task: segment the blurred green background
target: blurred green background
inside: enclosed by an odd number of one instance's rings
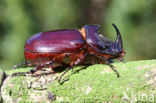
[[[111,24],[114,23],[117,25],[122,35],[123,39],[124,48],[125,48],[127,52],[125,57],[126,61],[138,60],[143,59],[155,59],[156,57],[156,13],[156,0],[97,0],[0,0],[0,68],[5,69],[10,69],[14,65],[20,62],[24,61],[24,53],[23,55],[25,41],[32,35],[39,32],[44,31],[56,29],[71,28],[80,28],[86,24],[100,24],[102,28],[101,27],[101,32],[110,39],[115,40],[116,36],[116,33],[114,29]]]

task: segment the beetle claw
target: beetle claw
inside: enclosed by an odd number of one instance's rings
[[[119,72],[115,69],[113,65],[109,63],[108,65],[109,65],[111,69],[115,72],[118,78],[120,77]]]

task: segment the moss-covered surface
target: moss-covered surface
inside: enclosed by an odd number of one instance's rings
[[[56,79],[61,75],[61,73],[39,76],[41,77],[21,76],[13,77],[9,76],[6,78],[1,88],[1,94],[4,102],[17,102],[21,103],[26,102],[35,102],[46,103],[55,100],[56,103],[61,101],[68,102],[80,103],[85,102],[89,103],[92,102],[131,102],[136,101],[145,102],[149,101],[153,102],[156,101],[156,60],[147,60],[145,61],[138,61],[123,63],[117,63],[113,64],[117,69],[120,74],[120,78],[117,78],[116,74],[106,65],[98,64],[90,66],[85,69],[81,69],[83,66],[76,67],[73,71],[69,71],[62,80],[67,80],[63,84],[59,84]],[[23,71],[27,71],[32,68],[22,68],[5,72],[9,75],[15,72]]]

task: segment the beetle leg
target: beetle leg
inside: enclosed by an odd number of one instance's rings
[[[115,68],[114,70],[114,66],[112,64],[108,63],[107,65],[109,65],[111,69],[115,72],[118,78],[120,77],[119,73]]]
[[[95,64],[94,58],[91,58],[91,63],[94,64]]]
[[[109,58],[108,63],[112,64],[110,63],[114,63],[114,61],[110,59]]]
[[[104,60],[108,62],[105,64],[109,65],[109,66],[116,74],[118,78],[120,77],[119,72],[114,68],[115,67],[111,64],[114,63],[111,59],[107,59],[103,57],[103,61]]]
[[[74,64],[70,66],[72,67],[70,67],[62,74],[58,80],[59,84],[61,79],[69,70],[70,70],[74,68],[76,66],[85,58],[88,53],[87,52],[84,54],[78,59],[73,63]]]
[[[14,65],[12,69],[17,69],[15,68],[25,65],[33,64],[29,61],[25,61],[25,62],[20,63],[16,65]]]
[[[25,73],[31,73],[32,74],[46,66],[50,65],[54,63],[53,59],[52,61],[47,62],[36,67],[37,68],[32,69],[28,72]]]
[[[103,59],[96,57],[96,59],[98,62],[98,64],[105,64],[105,61]]]
[[[105,62],[106,60],[106,64],[109,65],[110,68],[116,73],[117,77],[120,77],[119,73],[115,68],[114,70],[114,66],[110,63],[114,63],[111,59],[107,59],[103,57],[102,58]],[[97,56],[98,58],[98,55],[94,55]]]
[[[51,64],[55,62],[54,61],[50,61],[48,62],[47,62],[43,64],[40,64],[42,65],[35,67],[37,68],[32,69],[28,72],[18,72],[11,75],[13,76],[25,76],[27,73],[32,74],[46,66]]]

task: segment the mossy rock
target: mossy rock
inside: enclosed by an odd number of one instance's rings
[[[120,78],[117,78],[116,74],[106,65],[100,64],[93,65],[88,67],[84,69],[80,69],[84,66],[79,66],[70,71],[62,78],[63,84],[58,84],[57,78],[63,73],[59,73],[47,75],[43,75],[38,77],[24,76],[20,76],[12,77],[10,76],[12,73],[24,71],[28,71],[32,68],[22,68],[14,70],[5,71],[8,76],[5,79],[1,87],[1,95],[4,103],[11,103],[18,102],[16,103],[31,102],[41,103],[60,102],[64,102],[81,103],[88,102],[86,103],[95,102],[148,102],[152,102],[156,101],[156,60],[146,60],[144,61],[138,61],[123,63],[115,63],[113,64],[117,69],[120,74]]]

